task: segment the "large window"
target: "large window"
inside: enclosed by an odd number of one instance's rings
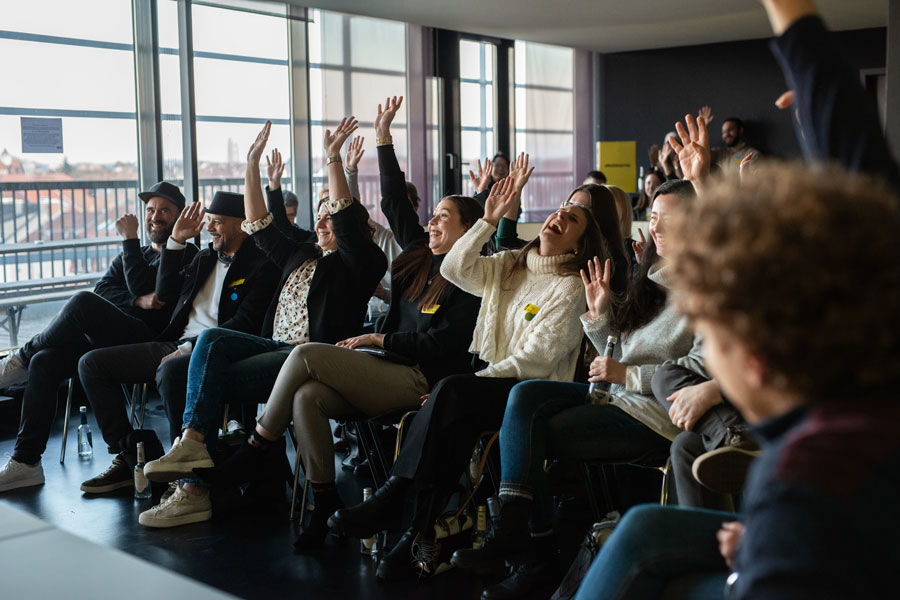
[[[495,138],[495,114],[496,110],[495,93],[496,47],[492,43],[462,39],[460,43],[460,110],[462,159],[464,175],[469,170],[477,170],[477,162],[483,158],[490,158],[496,153]],[[471,195],[475,192],[470,177],[463,176],[463,194]]]
[[[527,42],[515,42],[515,138],[516,152],[529,152],[536,168],[522,199],[523,221],[540,221],[561,203],[574,186],[574,53],[572,49]]]
[[[309,25],[310,137],[314,195],[318,194],[327,183],[326,158],[322,144],[324,129],[334,129],[344,116],[354,116],[361,123],[357,135],[364,135],[366,151],[359,166],[360,199],[374,220],[387,225],[379,207],[380,195],[374,127],[378,104],[390,96],[406,96],[406,26],[402,23],[347,15],[325,11],[313,11]],[[406,169],[407,153],[407,101],[391,125],[394,147],[402,169]]]

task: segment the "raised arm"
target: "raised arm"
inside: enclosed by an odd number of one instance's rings
[[[266,160],[268,184],[266,188],[266,202],[268,211],[272,216],[272,223],[282,234],[299,242],[315,242],[316,238],[314,233],[297,227],[289,220],[285,209],[283,193],[281,186],[281,181],[285,167],[281,154],[278,149],[273,149],[270,157],[266,155]]]
[[[776,37],[771,43],[772,50],[781,66],[789,86],[794,91],[798,120],[801,131],[798,137],[808,160],[819,162],[835,161],[848,170],[864,172],[885,179],[895,187],[900,187],[900,172],[884,137],[874,101],[860,84],[858,74],[845,60],[809,0],[762,0]]]
[[[185,260],[188,240],[197,237],[203,229],[205,211],[200,202],[195,202],[184,208],[175,223],[166,247],[162,250],[162,254],[156,280],[156,297],[160,302],[169,303],[175,303],[179,299],[185,274],[183,268],[190,262]]]
[[[364,143],[364,136],[356,136],[348,145],[344,169],[351,196],[356,200],[361,201],[358,179],[358,165],[365,151],[363,147]]]
[[[419,218],[409,200],[405,176],[397,160],[390,131],[390,126],[403,101],[403,96],[386,99],[385,104],[379,104],[375,125],[376,135],[376,147],[379,167],[381,194],[381,207],[383,214],[387,217],[390,228],[399,246],[405,250],[412,244],[428,243],[428,236],[419,222]]]
[[[122,259],[125,283],[129,292],[137,298],[152,292],[155,284],[155,269],[151,267],[145,259],[141,250],[138,232],[139,224],[136,214],[126,214],[119,218],[115,224],[118,233],[123,239],[123,245]]]

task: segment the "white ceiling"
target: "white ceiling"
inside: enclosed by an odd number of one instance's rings
[[[286,0],[292,4],[401,21],[414,24],[498,37],[548,43],[604,52],[613,52],[700,44],[765,37],[771,34],[764,11],[758,0],[506,0],[502,2],[497,0]],[[815,3],[831,28],[842,30],[887,26],[888,0],[819,0]]]

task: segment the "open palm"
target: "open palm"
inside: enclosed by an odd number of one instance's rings
[[[676,123],[676,130],[681,142],[670,137],[669,141],[678,156],[685,180],[698,181],[703,179],[708,175],[711,162],[708,129],[705,119],[701,117],[695,120],[691,114],[685,116],[687,130],[680,122]]]
[[[609,307],[611,292],[610,284],[612,268],[611,262],[608,258],[602,266],[599,257],[595,257],[587,263],[588,273],[586,274],[584,269],[580,271],[585,290],[588,309],[592,318],[596,319],[605,314]]]

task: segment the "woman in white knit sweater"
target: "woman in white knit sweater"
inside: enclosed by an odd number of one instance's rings
[[[512,598],[552,579],[556,545],[552,531],[552,508],[542,464],[548,458],[572,460],[632,461],[651,456],[667,456],[669,443],[680,431],[652,395],[651,380],[656,369],[664,363],[676,363],[706,376],[698,341],[685,318],[678,313],[669,292],[669,269],[665,262],[665,215],[695,192],[690,182],[678,181],[661,185],[654,200],[650,225],[651,239],[643,253],[639,274],[631,284],[624,302],[614,308],[611,301],[609,262],[602,268],[599,260],[590,265],[590,277],[583,274],[588,310],[581,318],[585,332],[600,354],[590,367],[590,382],[612,382],[609,404],[586,403],[587,384],[552,381],[529,381],[516,385],[510,393],[500,437],[502,467],[500,532],[480,549],[458,550],[451,562],[464,569],[503,559],[520,565],[508,579],[485,591],[484,598]],[[613,358],[603,356],[608,334],[619,337]]]
[[[414,486],[417,500],[412,527],[380,562],[376,575],[387,580],[411,577],[420,570],[428,572],[436,555],[433,541],[434,521],[458,485],[480,432],[499,429],[509,392],[518,382],[530,379],[571,380],[576,367],[581,333],[577,315],[584,309],[584,292],[578,273],[592,256],[606,256],[600,231],[588,208],[573,204],[562,207],[547,218],[537,238],[522,249],[486,257],[479,255],[511,204],[514,186],[508,179],[495,185],[485,204],[485,215],[454,246],[443,262],[440,274],[463,290],[482,299],[470,351],[478,355],[484,366],[473,375],[453,375],[440,381],[414,420],[389,481],[366,503],[336,512],[330,522],[336,529],[364,538],[388,527],[401,510],[407,490]],[[417,560],[410,560],[414,541],[419,554]]]

